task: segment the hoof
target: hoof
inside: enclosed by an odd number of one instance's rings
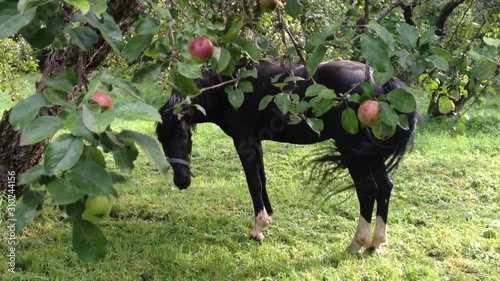
[[[372,245],[372,246],[367,247],[365,251],[365,254],[371,255],[374,254],[378,256],[379,255],[383,254],[383,251],[381,247],[376,247]]]
[[[250,239],[256,241],[261,242],[265,237],[261,231],[260,233],[256,234],[256,235],[251,233],[249,236]]]
[[[352,254],[359,254],[361,250],[361,246],[359,245],[355,245],[357,244],[352,243],[347,249],[348,252]]]

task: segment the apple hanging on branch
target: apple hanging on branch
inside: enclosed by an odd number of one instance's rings
[[[201,63],[206,61],[210,58],[211,58],[214,52],[214,47],[211,41],[206,37],[200,37],[193,39],[189,44],[189,52],[192,56],[195,61],[199,63]]]
[[[377,100],[367,100],[362,103],[358,109],[358,118],[361,124],[362,124],[368,127],[371,127],[376,124],[379,119],[379,116],[380,106]]]
[[[102,107],[108,109],[112,109],[114,105],[112,98],[107,94],[102,92],[95,92],[92,97],[92,99],[96,102]]]
[[[100,220],[109,215],[112,205],[112,199],[107,196],[88,196],[85,202],[85,209],[82,214],[82,218],[88,221],[92,222],[96,222]]]

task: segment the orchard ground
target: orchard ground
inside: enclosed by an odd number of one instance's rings
[[[497,280],[500,272],[500,96],[487,99],[488,105],[468,112],[472,119],[467,124],[467,135],[458,137],[451,130],[450,121],[429,119],[424,116],[413,149],[393,177],[395,183],[389,217],[389,243],[382,256],[351,255],[345,251],[355,229],[358,215],[358,201],[351,190],[324,201],[322,196],[315,197],[315,188],[306,184],[308,176],[302,166],[304,157],[317,147],[264,142],[268,182],[268,190],[275,212],[272,225],[263,243],[248,240],[247,236],[253,225],[253,210],[241,165],[231,142],[216,126],[209,124],[199,125],[194,136],[192,167],[196,176],[187,190],[179,191],[171,180],[164,182],[142,152],[130,177],[138,187],[116,186],[121,198],[113,206],[112,216],[99,224],[109,240],[109,253],[104,260],[95,264],[82,263],[71,249],[71,226],[61,221],[61,214],[50,206],[16,238],[16,274],[9,274],[5,257],[8,252],[4,208],[6,201],[2,199],[2,214],[0,280]],[[116,131],[126,127],[154,136],[154,124],[142,122],[123,122],[113,125]],[[145,99],[158,107],[165,99],[156,85],[145,85]],[[0,112],[14,105],[8,91],[0,94]],[[416,95],[422,110],[427,106],[427,95],[419,91]],[[336,182],[339,187],[351,183],[347,177]],[[107,164],[115,170],[111,156]],[[33,82],[37,77],[28,77]]]

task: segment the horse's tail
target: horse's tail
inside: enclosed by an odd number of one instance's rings
[[[369,128],[361,129],[358,135],[354,135],[342,148],[337,147],[335,142],[317,150],[313,157],[317,157],[310,162],[311,168],[310,180],[319,181],[322,186],[333,186],[330,184],[342,175],[341,171],[345,168],[350,160],[370,156],[383,156],[386,162],[386,172],[388,173],[397,169],[406,153],[411,149],[416,132],[418,120],[418,111],[407,114],[409,128],[406,130],[398,126],[393,136],[386,140],[382,140],[375,138]],[[397,78],[393,78],[384,84],[383,87],[385,94],[396,88],[406,88],[406,85]],[[353,184],[348,186],[339,188],[329,194],[332,195],[348,189],[354,187]]]

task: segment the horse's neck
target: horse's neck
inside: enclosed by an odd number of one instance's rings
[[[206,91],[191,99],[191,103],[200,105],[205,111],[206,115],[201,112],[200,110],[196,109],[194,114],[193,123],[197,124],[200,123],[205,123],[209,122],[213,123],[217,123],[217,117],[219,116],[226,110],[229,103],[227,99],[227,95],[222,91],[222,93],[216,89],[214,90]]]

